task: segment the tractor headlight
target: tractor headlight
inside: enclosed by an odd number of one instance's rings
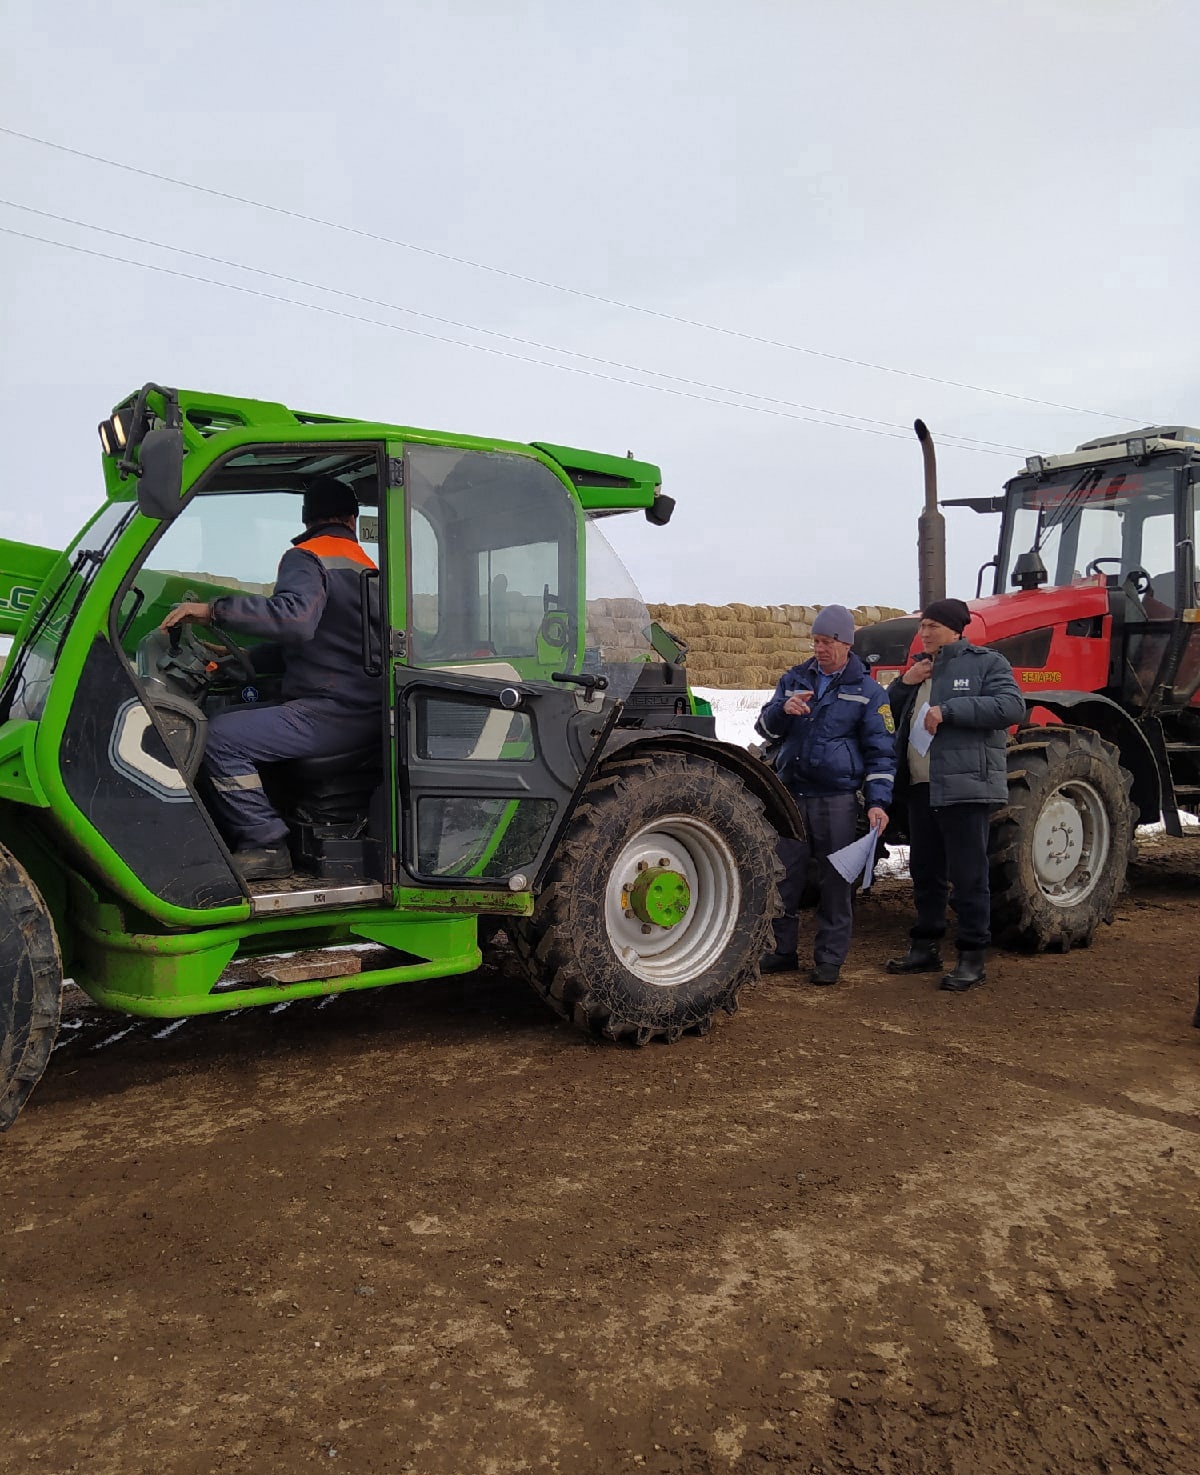
[[[104,455],[115,455],[124,453],[127,447],[133,410],[131,406],[123,406],[114,411],[113,415],[99,424],[98,431]]]

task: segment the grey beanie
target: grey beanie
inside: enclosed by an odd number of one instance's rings
[[[847,644],[853,644],[855,631],[853,616],[845,606],[833,604],[821,609],[813,623],[812,632],[814,636],[819,635],[826,636]]]

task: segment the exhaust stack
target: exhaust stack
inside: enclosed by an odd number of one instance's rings
[[[921,419],[914,421],[914,429],[921,445],[924,469],[925,506],[918,519],[918,560],[919,608],[923,609],[933,601],[946,598],[945,522],[937,504],[937,476],[935,448],[929,430]]]

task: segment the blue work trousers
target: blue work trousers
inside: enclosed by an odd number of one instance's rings
[[[247,706],[218,713],[208,725],[203,767],[209,781],[210,802],[216,822],[233,850],[277,846],[287,839],[288,826],[266,797],[258,765],[293,759],[348,754],[382,741],[380,710],[349,709],[335,700],[303,698],[272,706]]]
[[[772,922],[777,953],[786,954],[797,953],[799,925],[798,912],[811,862],[815,858],[819,891],[813,952],[813,963],[841,966],[849,950],[852,934],[852,889],[825,857],[855,841],[858,824],[858,800],[853,792],[826,796],[794,796],[805,822],[807,842],[779,838],[777,850],[786,870],[779,888],[784,914]]]

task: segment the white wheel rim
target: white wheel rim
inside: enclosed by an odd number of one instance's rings
[[[1071,780],[1058,786],[1043,805],[1039,813],[1033,834],[1033,863],[1038,886],[1042,895],[1055,906],[1073,907],[1085,900],[1097,886],[1106,866],[1111,846],[1111,833],[1108,813],[1102,796],[1091,784],[1080,780]]]
[[[615,858],[605,890],[605,923],[611,945],[623,965],[638,978],[659,987],[675,986],[697,977],[721,957],[737,922],[741,899],[741,879],[732,851],[721,835],[709,825],[691,816],[673,815],[656,820],[635,833]],[[665,864],[667,869],[683,877],[691,894],[690,906],[680,921],[670,928],[647,923],[632,912],[628,902],[630,891],[643,870]]]

